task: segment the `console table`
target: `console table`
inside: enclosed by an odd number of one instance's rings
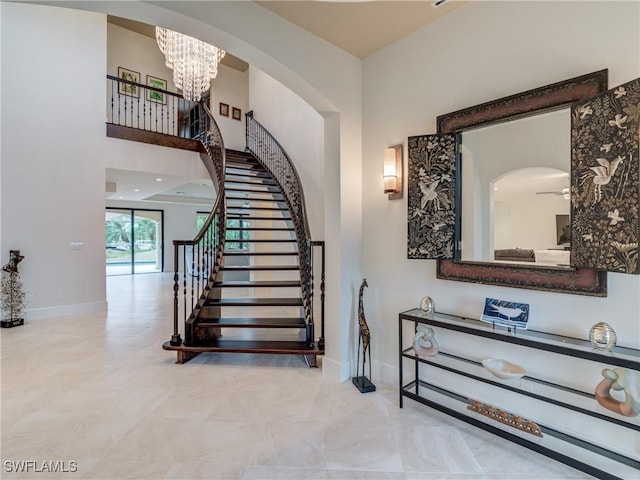
[[[574,385],[582,380],[571,368],[585,369],[598,379],[602,369],[609,367],[640,371],[640,350],[617,347],[611,353],[593,349],[590,341],[529,330],[516,329],[442,313],[427,314],[418,308],[399,314],[399,404],[402,409],[404,397],[414,400],[599,478],[608,479],[640,478],[640,417],[624,417],[601,407],[595,400],[593,389]],[[482,366],[482,358],[496,358],[505,353],[517,358],[502,357],[525,368],[529,371],[523,378],[504,380],[493,375]],[[413,335],[421,323],[434,329],[439,346],[439,354],[432,356],[418,356],[412,347]],[[563,365],[566,361],[570,364],[565,373]]]

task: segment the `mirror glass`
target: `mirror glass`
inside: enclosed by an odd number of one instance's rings
[[[524,264],[568,268],[570,251],[569,226],[570,205],[569,200],[570,136],[570,108],[563,109],[464,131],[461,136],[461,202],[459,210],[461,230],[460,260],[479,262]]]

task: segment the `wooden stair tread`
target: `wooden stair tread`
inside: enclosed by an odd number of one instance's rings
[[[243,192],[256,194],[273,195],[278,195],[283,196],[279,188],[277,190],[273,191],[266,190],[253,188],[241,187],[243,188],[229,187],[225,187],[225,190],[231,192]],[[275,188],[274,186],[269,188]]]
[[[211,341],[209,345],[204,346],[188,346],[184,345],[176,346],[172,346],[168,341],[163,344],[163,350],[178,351],[193,353],[218,352],[241,353],[291,354],[300,355],[323,355],[324,351],[317,348],[317,346],[309,347],[305,342],[297,341],[255,340],[231,340],[222,339]]]
[[[226,227],[226,231],[277,231],[279,232],[294,231],[294,228],[286,227]],[[237,241],[243,241],[242,239]]]
[[[243,152],[239,153],[231,154],[227,153],[226,158],[227,162],[238,162],[257,163],[257,161],[251,154]]]
[[[221,327],[244,328],[303,328],[307,327],[303,318],[215,318],[213,319],[203,319],[196,324],[196,327],[208,328],[209,327]]]
[[[293,243],[297,241],[296,239],[243,239],[241,240],[225,240],[225,243],[285,243],[283,242],[289,243]]]
[[[235,177],[253,179],[261,179],[275,181],[271,175],[265,171],[261,172],[253,171],[255,172],[247,171],[243,171],[239,173],[231,172],[226,172],[226,177],[232,176]],[[234,167],[226,167],[232,169]]]
[[[291,270],[299,270],[300,267],[297,265],[252,265],[246,266],[242,265],[226,266],[222,265],[221,270],[228,271],[268,271]]]
[[[284,199],[262,198],[251,197],[227,195],[226,198],[228,200],[241,200],[247,202],[263,202],[276,203],[280,203],[285,201]]]
[[[285,221],[292,221],[292,218],[288,217],[272,217],[258,216],[244,215],[228,214],[227,217],[228,220],[256,220]]]
[[[252,171],[256,171],[263,172],[267,173],[265,169],[256,163],[246,163],[236,162],[232,161],[232,162],[227,161],[226,169],[232,169]]]
[[[240,205],[235,206],[233,205],[227,205],[227,210],[254,210],[277,211],[287,211],[290,210],[286,207],[255,207]]]
[[[296,251],[292,251],[290,252],[224,252],[223,256],[292,256],[296,256],[300,253]]]
[[[208,299],[204,302],[206,306],[286,306],[302,306],[302,298],[224,298],[222,299]]]
[[[290,288],[300,288],[300,281],[223,281],[213,283],[213,288],[279,288],[283,287]]]
[[[225,189],[231,192],[241,192],[264,193],[268,193],[274,195],[282,195],[280,188],[272,185],[253,185],[256,186],[261,186],[265,188],[240,187],[227,187],[226,184],[229,183],[234,183],[225,181]],[[271,188],[273,190],[268,190]]]
[[[235,167],[230,165],[226,167],[225,176],[229,176],[242,177],[254,179],[273,179],[272,175],[264,169],[247,169]]]
[[[229,183],[230,184],[236,184],[255,185],[262,186],[277,187],[277,183],[273,180],[269,178],[264,178],[259,181],[253,181],[246,178],[229,178],[233,175],[227,174],[225,178],[225,184]]]

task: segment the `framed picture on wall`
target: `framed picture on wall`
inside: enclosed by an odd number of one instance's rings
[[[232,109],[232,119],[240,121],[241,119],[241,109],[234,107]]]
[[[219,114],[222,116],[228,117],[229,115],[229,105],[221,102],[219,105]]]
[[[118,78],[125,81],[139,83],[140,81],[140,73],[122,67],[118,67]],[[137,85],[133,85],[129,83],[119,82],[119,94],[136,97],[139,97],[139,88]]]
[[[146,99],[150,101],[157,103],[166,104],[166,97],[165,93],[152,89],[166,90],[167,85],[167,81],[162,79],[147,75],[146,80],[146,85],[151,88],[147,89]]]

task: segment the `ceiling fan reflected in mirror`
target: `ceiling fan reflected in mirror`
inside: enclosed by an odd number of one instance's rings
[[[569,200],[570,198],[570,191],[569,187],[565,187],[560,190],[536,192],[537,195],[559,195],[563,196],[564,199]]]

